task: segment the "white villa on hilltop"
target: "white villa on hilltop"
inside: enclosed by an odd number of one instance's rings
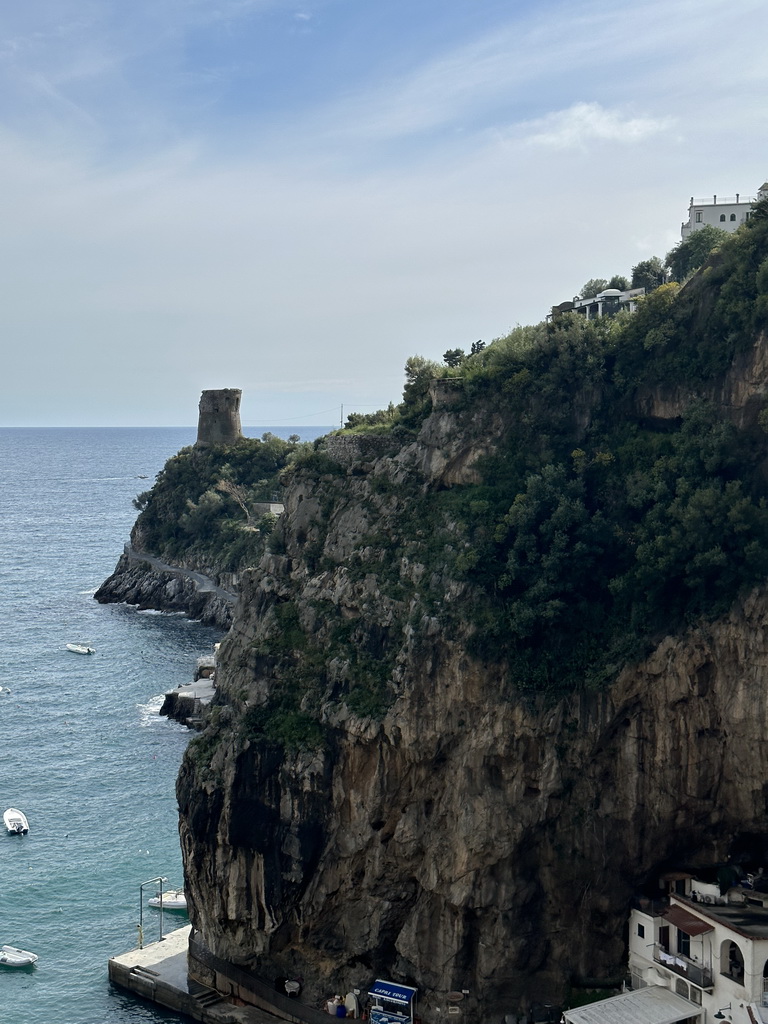
[[[691,233],[707,225],[717,227],[730,232],[734,231],[749,218],[755,202],[768,196],[768,182],[765,182],[758,190],[757,196],[743,196],[737,193],[735,197],[720,197],[716,195],[702,199],[690,198],[688,221],[681,224],[681,237],[684,241]]]
[[[749,219],[755,202],[768,197],[768,180],[759,188],[756,196],[743,196],[736,194],[735,198],[714,195],[710,198],[690,200],[688,219],[681,227],[681,236],[683,241],[693,232],[708,225],[721,228],[730,232],[734,231]],[[621,310],[636,311],[637,300],[645,294],[646,288],[632,288],[627,290],[607,289],[594,296],[578,296],[553,306],[545,318],[549,322],[553,322],[564,313],[576,312],[591,320],[614,315]]]

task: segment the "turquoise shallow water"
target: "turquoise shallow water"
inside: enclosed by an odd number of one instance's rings
[[[0,942],[32,950],[41,958],[35,968],[17,971],[0,968],[0,1021],[16,1024],[130,1024],[178,1019],[109,986],[106,959],[136,946],[140,883],[159,875],[182,884],[174,782],[190,732],[157,714],[164,692],[192,678],[196,657],[209,651],[220,634],[182,617],[139,612],[126,606],[99,606],[92,592],[111,572],[136,516],[130,500],[149,486],[166,459],[194,440],[193,428],[123,429],[0,429],[0,634],[5,640],[0,683],[12,693],[0,695],[3,755],[0,764],[0,811],[12,805],[27,813],[31,834],[19,839],[0,830]],[[159,913],[144,905],[145,941],[159,937]],[[255,436],[267,429],[286,437],[294,432],[309,440],[323,431],[288,427],[247,430]],[[82,657],[65,651],[66,642],[90,643],[96,654]],[[165,914],[166,932],[186,919]]]

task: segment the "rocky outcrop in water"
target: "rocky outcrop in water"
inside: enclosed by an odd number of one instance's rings
[[[198,430],[195,448],[186,449],[167,463],[152,490],[138,496],[134,504],[144,512],[150,504],[151,522],[147,525],[141,515],[131,533],[131,538],[111,575],[96,592],[95,599],[102,603],[127,603],[141,608],[169,612],[183,612],[205,623],[227,629],[231,623],[238,583],[237,573],[222,565],[228,560],[222,542],[210,537],[208,547],[194,543],[206,529],[199,513],[199,502],[223,505],[222,489],[235,494],[240,512],[250,516],[256,505],[244,487],[238,490],[226,476],[232,456],[242,458],[248,442],[243,438],[239,413],[241,394],[239,389],[203,390],[199,403]],[[186,550],[181,551],[176,537],[180,518],[197,513],[196,526],[187,527]],[[249,451],[260,443],[251,441]],[[249,530],[253,539],[259,530]]]
[[[99,587],[94,596],[99,603],[125,603],[136,606],[141,610],[152,610],[183,613],[206,624],[225,630],[230,627],[237,598],[234,589],[227,589],[193,568],[169,565],[151,555],[137,551],[129,544],[119,559],[113,574]],[[236,578],[221,579],[232,588],[236,587]]]

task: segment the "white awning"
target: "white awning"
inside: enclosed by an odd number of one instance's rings
[[[676,1024],[701,1015],[702,1011],[701,1007],[661,986],[650,986],[639,990],[629,992],[575,1009],[564,1011],[565,1020],[570,1024]]]

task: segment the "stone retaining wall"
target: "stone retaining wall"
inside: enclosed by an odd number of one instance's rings
[[[329,436],[324,439],[322,449],[333,459],[347,469],[356,464],[372,462],[390,452],[394,443],[391,435],[376,435],[358,434],[343,436]]]

